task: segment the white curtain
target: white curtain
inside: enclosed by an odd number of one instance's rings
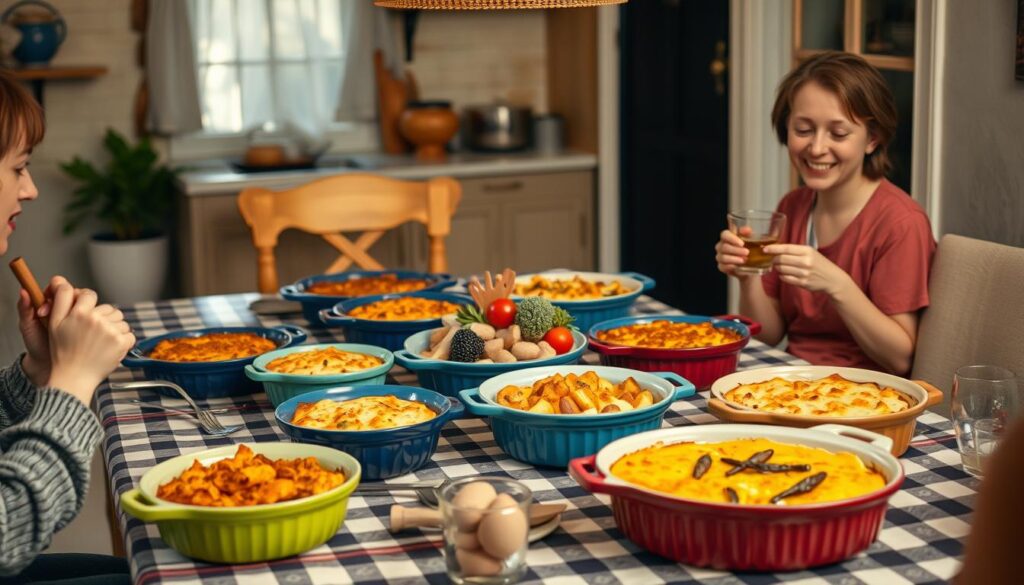
[[[150,0],[146,39],[146,56],[149,93],[148,128],[155,133],[167,135],[179,134],[201,130],[202,124],[195,70],[191,24],[186,4],[179,0]]]
[[[270,121],[280,126],[291,124],[311,135],[319,135],[332,122],[372,120],[375,116],[375,98],[372,68],[372,53],[376,39],[373,5],[362,0],[188,0],[194,28],[196,64],[203,126],[207,132],[241,132]]]

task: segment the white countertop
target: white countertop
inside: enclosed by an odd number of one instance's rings
[[[534,152],[506,153],[451,153],[444,162],[426,162],[417,160],[411,155],[392,155],[376,153],[344,155],[324,155],[314,169],[245,173],[238,172],[226,161],[207,161],[183,164],[190,169],[179,176],[179,186],[187,196],[219,195],[237,192],[246,187],[258,186],[276,190],[289,188],[319,178],[342,173],[367,173],[401,179],[420,180],[441,176],[450,176],[456,178],[487,177],[595,169],[598,160],[595,154],[568,151],[555,154],[542,154]]]

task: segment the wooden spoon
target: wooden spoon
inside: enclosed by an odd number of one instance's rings
[[[390,532],[398,532],[408,528],[421,527],[440,527],[442,523],[442,516],[440,510],[423,507],[407,507],[396,504],[391,507],[390,522]],[[547,522],[566,509],[567,504],[539,504],[535,503],[530,505],[529,516],[529,522],[531,527]]]

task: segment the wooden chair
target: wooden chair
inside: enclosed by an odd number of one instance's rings
[[[368,254],[368,250],[386,231],[409,221],[416,221],[425,225],[429,240],[428,269],[432,272],[446,272],[447,264],[444,238],[450,233],[451,219],[461,199],[461,185],[453,179],[445,177],[432,179],[424,182],[404,181],[366,174],[348,174],[329,177],[287,190],[274,192],[267,189],[254,187],[243,190],[238,197],[239,210],[252,232],[253,242],[258,254],[258,288],[261,293],[275,293],[279,287],[274,250],[280,233],[287,229],[297,229],[321,236],[341,253],[340,257],[326,269],[325,273],[344,271],[353,264],[368,270],[383,270],[383,266]],[[362,232],[353,242],[342,232]]]
[[[1021,292],[1024,288],[1024,249],[955,235],[946,235],[940,241],[932,266],[929,282],[930,306],[925,310],[920,323],[912,372],[912,378],[927,381],[944,391],[946,399],[935,410],[948,416],[953,375],[960,366],[974,364],[999,365],[1024,377],[1024,312],[1020,307]]]

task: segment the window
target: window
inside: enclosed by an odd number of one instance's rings
[[[338,119],[341,80],[348,64],[344,34],[344,18],[354,17],[344,4],[349,0],[189,0],[203,131],[177,140],[174,148],[185,158],[216,154],[239,153],[245,146],[245,133],[270,121],[280,125],[290,123],[313,135],[323,135],[335,145],[334,150],[369,149],[375,147],[374,133],[363,124]]]

